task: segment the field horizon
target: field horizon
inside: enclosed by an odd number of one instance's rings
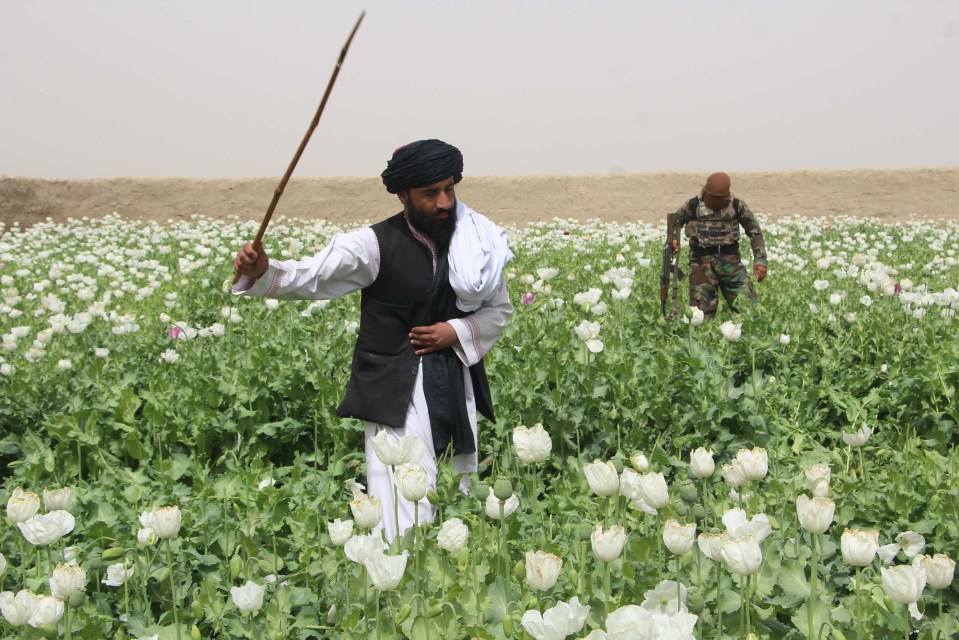
[[[125,218],[160,222],[182,220],[196,214],[218,219],[260,220],[280,179],[276,177],[229,178],[133,177],[75,179],[50,179],[0,176],[0,217],[8,228],[17,222],[23,229],[44,221],[63,222],[71,218],[98,218],[115,213]],[[731,172],[734,193],[747,202],[753,211],[775,219],[791,215],[832,218],[847,215],[893,224],[910,220],[957,220],[955,200],[959,194],[959,167],[930,168],[815,170]],[[654,173],[586,175],[466,176],[456,190],[460,199],[500,224],[521,226],[558,217],[582,220],[598,218],[608,222],[647,222],[655,224],[699,190],[706,176],[698,172],[662,172]],[[378,220],[400,209],[395,197],[385,192],[378,177],[294,177],[289,181],[275,213],[276,217],[319,219],[346,225]]]

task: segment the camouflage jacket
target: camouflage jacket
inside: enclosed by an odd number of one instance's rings
[[[755,216],[743,200],[739,200],[739,210],[738,215],[732,202],[721,211],[712,210],[705,206],[702,201],[698,200],[698,205],[695,211],[690,210],[690,202],[685,202],[677,211],[677,224],[685,227],[685,234],[689,239],[690,250],[705,249],[731,244],[738,244],[740,240],[739,226],[741,226],[750,240],[754,260],[755,264],[767,265],[767,255],[763,235]]]

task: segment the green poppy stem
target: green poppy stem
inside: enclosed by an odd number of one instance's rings
[[[716,570],[716,588],[715,613],[717,621],[718,633],[717,637],[720,638],[723,636],[723,625],[722,612],[720,602],[720,597],[722,593],[722,570],[719,561],[714,562]]]
[[[414,527],[412,543],[413,551],[414,567],[416,575],[416,593],[422,593],[421,588],[421,573],[419,569],[420,560],[419,559],[420,554],[417,551],[417,540],[418,520],[419,502],[414,500]],[[397,529],[397,538],[400,532]]]
[[[174,566],[172,552],[170,546],[172,543],[172,539],[167,541],[166,546],[166,550],[167,562],[170,569],[170,579],[171,597],[174,620],[174,624],[176,631],[176,636],[177,640],[181,639],[178,617],[177,599],[174,576]]]
[[[746,629],[745,613],[746,609],[745,598],[745,590],[743,587],[744,576],[740,576],[740,591],[741,599],[739,617],[740,629]],[[744,634],[744,637],[749,634],[748,633]]]
[[[696,559],[697,585],[701,593],[703,588],[702,565],[701,559],[702,557],[702,552],[697,547],[694,551]]]
[[[509,565],[506,550],[505,514],[505,500],[499,500],[500,530],[499,550],[503,565],[503,577],[509,580]]]
[[[857,566],[856,573],[856,586],[857,608],[857,615],[859,631],[858,638],[865,638],[864,619],[861,583],[861,576],[862,568]]]
[[[585,576],[585,572],[586,568],[585,563],[585,543],[581,538],[578,542],[577,552],[579,569],[577,580],[577,593],[584,593],[585,587],[583,583]]]
[[[607,616],[610,614],[610,604],[609,606],[611,595],[611,573],[610,562],[604,562],[604,598],[605,612]]]
[[[319,469],[319,443],[318,445],[319,428],[318,419],[314,416],[313,435],[313,468],[316,473]]]
[[[529,487],[529,499],[532,501],[533,511],[537,516],[537,520],[541,522],[544,520],[543,513],[543,508],[539,500],[540,496],[538,477],[538,468],[534,469],[532,465],[526,465],[527,474],[526,474]],[[541,528],[541,536],[544,531]]]
[[[817,597],[818,552],[817,545],[816,534],[811,534],[811,548],[812,552],[811,561],[810,584],[810,594],[807,603],[807,637],[811,640],[815,637],[814,624],[814,603]]]
[[[675,558],[676,582],[677,584],[677,611],[680,611],[682,609],[681,586],[680,560],[680,556],[676,555]]]
[[[484,625],[485,614],[480,603],[480,595],[479,578],[476,570],[477,566],[470,566],[470,572],[473,578],[474,594],[476,594],[477,604],[477,610],[480,628]]]
[[[347,570],[343,572],[344,574],[345,606],[344,611],[348,611],[350,607],[351,602],[350,591],[351,580],[352,566],[348,566]]]
[[[707,483],[704,483],[702,493],[702,503],[704,508],[703,523],[702,531],[705,532],[709,531],[709,519],[711,506],[712,490],[711,485]]]
[[[484,557],[488,557],[487,548],[487,541],[485,515],[482,511],[485,511],[485,506],[481,501],[481,511],[479,522],[479,527],[480,531],[479,538],[480,543],[479,548],[482,552]]]
[[[393,499],[395,531],[394,543],[398,544],[400,536],[398,509],[398,488],[394,480],[393,487]],[[395,466],[391,465],[390,467],[391,471],[391,478],[395,478]]]
[[[369,593],[370,581],[369,572],[364,565],[364,597],[363,616],[368,625],[370,621],[368,616],[369,610],[369,599],[370,601]],[[378,624],[375,619],[373,622],[374,626]]]
[[[26,549],[25,540],[21,535],[21,539],[19,540],[20,554],[20,560],[22,565],[26,566]],[[27,573],[24,569],[21,572],[21,589],[26,589],[26,585]]]

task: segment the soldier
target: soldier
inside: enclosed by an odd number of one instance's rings
[[[757,299],[754,287],[741,260],[739,247],[740,225],[750,239],[754,261],[753,274],[760,283],[767,275],[767,265],[765,245],[761,230],[752,212],[743,201],[732,197],[730,191],[731,181],[726,173],[718,172],[710,175],[701,191],[700,197],[692,198],[677,210],[677,226],[685,226],[685,234],[689,238],[690,258],[689,293],[691,306],[701,309],[707,318],[714,316],[718,306],[717,287],[721,292],[731,310],[736,311],[733,301],[743,291],[751,300]],[[673,253],[679,252],[679,241],[675,238],[672,242]]]

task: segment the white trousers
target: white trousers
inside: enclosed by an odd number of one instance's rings
[[[379,461],[372,449],[370,439],[384,430],[398,439],[408,434],[420,438],[425,445],[426,453],[420,462],[426,471],[429,479],[429,488],[435,491],[437,476],[437,461],[434,450],[428,411],[423,389],[422,370],[420,366],[415,383],[413,396],[407,415],[405,428],[399,429],[371,422],[365,422],[365,454],[367,470],[367,493],[377,497],[382,503],[383,515],[381,524],[385,540],[391,543],[397,534],[393,486],[393,469]],[[474,391],[468,369],[463,366],[467,410],[475,444],[477,436],[477,420]],[[414,504],[397,494],[399,531],[403,532],[414,524]],[[453,468],[457,473],[477,471],[479,456],[475,453],[453,456]],[[431,522],[435,516],[433,507],[425,498],[418,503],[418,523]],[[465,493],[469,484],[469,476],[465,475],[459,485]]]

